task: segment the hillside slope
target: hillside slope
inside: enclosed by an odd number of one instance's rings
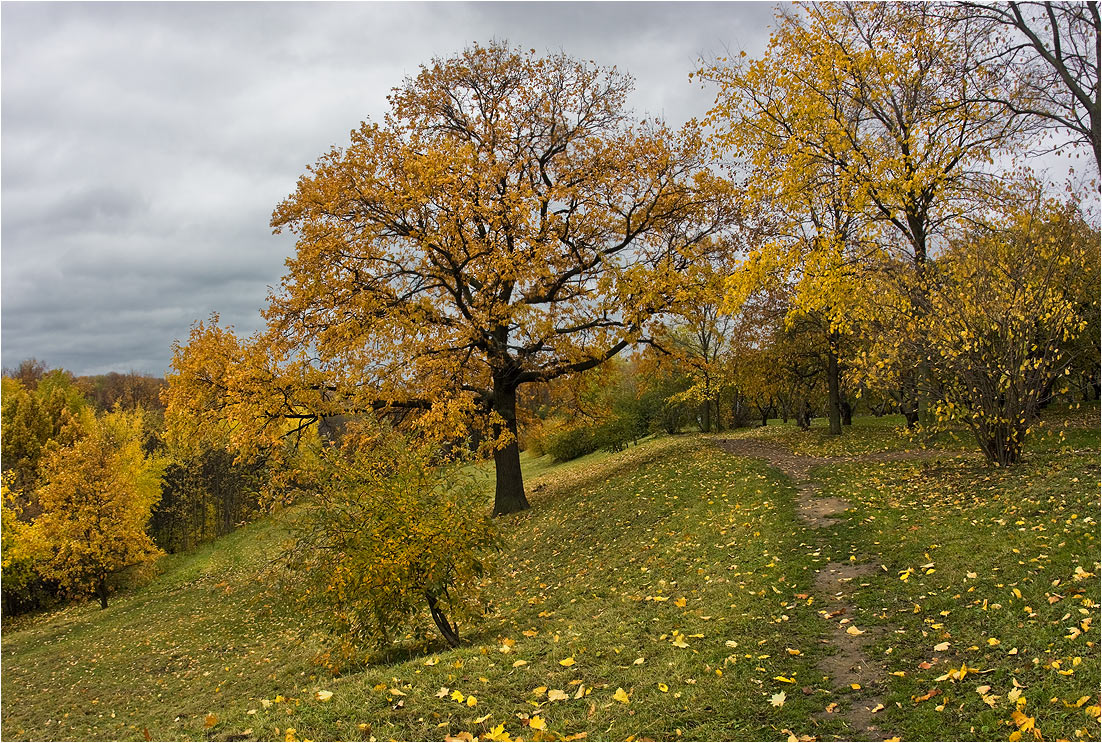
[[[86,604],[15,624],[3,634],[3,738],[8,739],[430,739],[498,732],[530,739],[764,739],[852,737],[848,695],[822,669],[836,649],[829,640],[835,623],[816,591],[816,572],[832,561],[860,560],[881,566],[854,593],[853,622],[880,638],[868,647],[885,669],[874,690],[886,709],[875,714],[884,737],[1004,738],[1013,731],[1012,680],[1025,688],[1026,712],[1046,736],[1097,737],[1098,622],[1075,634],[1066,628],[1097,613],[1097,432],[1083,431],[1080,451],[1039,453],[1020,469],[995,473],[972,456],[947,451],[943,459],[837,463],[814,470],[826,493],[848,498],[853,505],[833,527],[813,529],[796,517],[797,487],[765,462],[723,452],[707,436],[656,439],[617,455],[596,455],[562,466],[529,460],[531,511],[498,520],[506,540],[488,591],[497,611],[476,626],[460,627],[466,646],[451,651],[429,634],[408,637],[388,654],[335,674],[314,660],[323,646],[307,618],[264,587],[264,572],[283,538],[276,521],[264,520],[188,555],[166,558],[161,575],[147,586],[119,596],[105,612]],[[949,657],[983,674],[982,679],[935,681],[947,671]],[[955,652],[932,654],[945,634]],[[788,439],[767,430],[736,435]],[[1031,602],[1029,613],[1013,595],[1016,588]],[[895,444],[862,446],[873,453]],[[940,694],[914,701],[937,686]],[[1004,646],[987,645],[999,633]]]

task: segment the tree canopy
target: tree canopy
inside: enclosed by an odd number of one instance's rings
[[[236,404],[243,417],[314,419],[329,412],[414,411],[421,428],[444,438],[482,427],[497,460],[496,514],[526,509],[516,441],[516,391],[519,386],[593,368],[646,337],[648,319],[676,299],[682,270],[717,245],[710,237],[732,223],[735,207],[730,186],[709,169],[704,141],[693,125],[676,132],[657,120],[635,120],[625,107],[631,78],[563,55],[540,57],[493,42],[432,63],[392,92],[385,121],[362,123],[345,147],[335,147],[308,169],[294,193],[274,210],[273,227],[297,235],[297,252],[267,310],[268,331],[247,343],[270,381],[246,392],[242,376],[212,371],[221,380],[208,412]],[[201,364],[202,333],[174,361],[178,390]],[[174,398],[194,410],[192,399]]]

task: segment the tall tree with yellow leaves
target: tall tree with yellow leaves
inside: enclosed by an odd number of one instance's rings
[[[1001,70],[979,61],[983,24],[966,22],[962,12],[916,3],[814,3],[781,12],[768,51],[761,60],[722,60],[701,70],[702,77],[720,86],[710,119],[717,125],[720,145],[747,153],[761,189],[784,216],[782,237],[752,256],[734,294],[745,294],[764,278],[791,280],[794,288],[794,310],[823,314],[834,345],[860,315],[876,308],[870,293],[860,289],[862,273],[903,269],[897,285],[907,293],[948,230],[990,193],[991,174],[986,164],[1012,139],[1020,125],[1001,105],[985,99],[977,88],[994,84]],[[912,424],[918,419],[912,379],[904,373],[904,411]]]
[[[380,123],[365,123],[352,133],[350,143],[323,156],[300,180],[296,191],[275,210],[272,225],[297,235],[297,254],[266,312],[269,331],[246,344],[266,357],[264,374],[224,374],[201,362],[202,353],[179,348],[172,384],[185,391],[200,365],[218,379],[207,412],[236,406],[242,417],[315,419],[326,411],[411,410],[422,429],[455,439],[473,418],[488,425],[497,471],[495,515],[527,509],[516,439],[517,387],[591,369],[646,337],[648,319],[671,303],[680,282],[679,272],[713,246],[708,237],[731,223],[734,200],[726,184],[709,171],[703,140],[691,126],[675,132],[657,120],[633,120],[624,106],[632,84],[628,76],[560,55],[541,57],[494,42],[427,65],[389,96],[390,112]],[[201,417],[184,392],[168,396]]]
[[[139,411],[108,413],[99,419],[87,408],[69,423],[69,445],[50,444],[42,460],[42,486],[36,491],[43,513],[35,519],[26,537],[40,556],[39,569],[44,577],[57,580],[62,588],[76,594],[95,594],[103,609],[108,607],[108,577],[118,570],[150,559],[159,552],[145,532],[151,509],[160,496],[160,465],[142,452],[142,419]]]

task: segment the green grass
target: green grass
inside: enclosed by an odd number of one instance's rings
[[[919,448],[925,440],[911,435],[903,429],[904,419],[899,415],[886,415],[878,417],[857,418],[858,425],[845,427],[844,436],[830,436],[827,419],[814,419],[809,431],[801,431],[794,422],[784,423],[772,420],[767,427],[724,433],[725,437],[766,439],[800,454],[812,456],[856,456],[874,452],[897,451]]]
[[[1099,739],[1098,721],[1085,708],[1099,704],[1099,529],[1098,432],[1094,429],[1094,452],[1033,454],[1019,467],[997,470],[973,456],[921,461],[835,465],[814,473],[825,486],[822,493],[846,498],[854,507],[846,519],[830,531],[823,559],[871,561],[883,569],[862,583],[854,597],[864,626],[882,627],[886,634],[872,649],[896,674],[883,678],[884,726],[910,739],[1000,739],[1016,730],[1010,719],[1016,704],[1007,697],[1016,689],[1025,700],[1024,712],[1046,738]],[[975,671],[959,681],[943,676],[963,664]],[[989,685],[989,705],[975,688]],[[927,701],[914,701],[935,688],[940,692]]]
[[[1005,738],[1013,729],[1007,695],[1015,678],[1044,737],[1099,738],[1098,724],[1084,710],[1098,703],[1098,436],[1087,415],[1068,436],[1072,452],[1041,448],[1019,468],[998,471],[948,450],[941,462],[837,463],[818,470],[825,492],[849,499],[855,508],[831,530],[806,530],[795,518],[794,488],[765,464],[723,454],[701,436],[656,438],[619,454],[598,453],[566,464],[524,458],[531,511],[497,520],[505,541],[487,590],[496,611],[478,623],[460,627],[466,645],[452,651],[434,636],[428,621],[389,652],[335,673],[317,659],[326,646],[314,618],[293,613],[290,600],[265,588],[268,567],[284,536],[275,520],[259,522],[191,553],[165,558],[155,581],[117,596],[105,612],[88,603],[4,624],[3,647],[3,739],[144,739],[146,729],[154,739],[438,739],[466,732],[478,737],[499,724],[514,737],[555,739],[585,733],[588,739],[786,739],[790,731],[824,740],[850,737],[840,716],[812,717],[832,702],[845,703],[814,665],[829,652],[827,624],[807,600],[816,570],[832,559],[870,560],[885,567],[855,594],[859,626],[883,626],[887,634],[871,649],[902,675],[883,678],[881,728],[906,739]],[[771,435],[787,445],[824,454],[907,449],[890,420],[862,419],[839,440],[782,426],[731,435]],[[937,681],[951,661],[987,672],[963,682]],[[444,688],[478,700],[473,707],[436,694]],[[1000,698],[992,710],[974,690],[982,683]],[[522,718],[538,714],[548,727],[542,734],[526,727]],[[1075,639],[1065,638],[1074,622],[1089,617],[1092,624]],[[911,700],[936,686],[950,696],[917,703]],[[570,694],[569,700],[549,702],[541,687]],[[899,572],[933,563],[933,572],[916,571],[903,583]],[[784,706],[771,706],[771,695],[787,692]],[[314,698],[319,689],[334,692],[325,703]],[[1065,708],[1085,694],[1092,698],[1081,707]],[[1076,566],[1093,575],[1076,580]],[[622,687],[630,702],[613,699]]]
[[[849,457],[888,452],[911,451],[925,449],[978,455],[979,451],[973,434],[965,426],[955,425],[946,430],[934,431],[928,426],[920,426],[916,431],[907,431],[903,415],[892,414],[877,417],[869,416],[855,418],[856,425],[844,427],[844,436],[830,436],[828,421],[824,418],[814,419],[809,430],[801,431],[793,421],[785,423],[771,419],[766,427],[724,432],[721,437],[766,439],[803,455],[825,457]],[[1069,404],[1056,402],[1046,408],[1036,434],[1026,441],[1026,453],[1042,453],[1060,449],[1091,449],[1097,453],[1097,432],[1099,424],[1099,406],[1098,402]]]
[[[813,702],[796,692],[782,709],[769,706],[768,696],[792,685],[771,680],[780,675],[809,684],[818,644],[809,642],[802,657],[787,654],[793,636],[814,638],[821,629],[813,612],[796,607],[794,594],[808,591],[811,564],[793,517],[792,492],[762,465],[727,457],[698,439],[666,438],[614,455],[596,455],[551,469],[538,460],[526,463],[546,473],[528,481],[533,510],[498,521],[507,538],[489,591],[497,612],[477,626],[460,628],[468,645],[453,652],[435,640],[408,637],[389,657],[334,677],[311,660],[321,648],[316,638],[299,641],[310,618],[293,616],[256,581],[278,549],[280,534],[272,522],[256,524],[190,555],[166,559],[163,575],[147,587],[119,596],[105,612],[86,604],[34,619],[4,634],[4,739],[142,739],[146,727],[155,739],[249,736],[282,739],[290,726],[296,737],[318,739],[437,739],[466,730],[477,735],[502,722],[512,735],[528,733],[517,714],[540,714],[552,733],[616,739],[632,736],[704,738],[777,738],[783,729],[804,726]],[[474,708],[435,695],[442,686],[477,698]],[[542,686],[571,693],[571,700],[551,702],[533,690]],[[335,693],[327,703],[313,699],[320,688]],[[618,687],[630,694],[627,705],[612,699]],[[215,727],[204,727],[208,712],[219,718]],[[675,630],[689,647],[673,645]],[[287,701],[264,707],[278,695]]]

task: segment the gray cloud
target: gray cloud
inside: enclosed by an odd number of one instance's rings
[[[758,52],[766,41],[772,8],[759,3],[5,3],[0,10],[0,125],[2,129],[0,291],[3,364],[13,365],[30,355],[81,374],[134,369],[164,374],[173,340],[186,338],[190,324],[216,311],[244,333],[257,328],[269,285],[277,285],[293,243],[287,236],[273,236],[268,225],[273,207],[291,191],[305,167],[365,119],[383,116],[388,91],[435,56],[449,56],[470,44],[495,38],[614,65],[636,77],[633,108],[679,123],[708,109],[712,94],[687,81],[697,59],[722,53],[728,47]]]

